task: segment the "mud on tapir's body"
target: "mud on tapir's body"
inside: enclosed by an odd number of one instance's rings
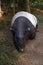
[[[11,23],[11,25],[10,29],[13,35],[13,39],[15,47],[18,51],[24,51],[25,45],[24,40],[28,39],[26,38],[33,39],[34,39],[36,35],[36,31],[38,27],[37,18],[33,15],[27,12],[22,11],[17,13],[13,16]]]

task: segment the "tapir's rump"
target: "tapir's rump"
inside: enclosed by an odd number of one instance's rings
[[[29,13],[25,12],[21,11],[23,12],[18,12],[12,19],[11,25],[13,37],[14,43],[17,50],[22,51],[23,51],[24,46],[25,48],[24,39],[28,38],[31,39],[35,38],[36,32],[37,19],[35,16]]]

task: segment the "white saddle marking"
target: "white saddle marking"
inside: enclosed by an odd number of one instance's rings
[[[30,21],[33,25],[35,28],[37,23],[37,19],[33,14],[26,12],[22,11],[17,13],[16,13],[12,19],[11,26],[13,26],[13,24],[16,18],[21,17],[19,16],[23,16],[26,17],[29,21],[30,19]]]

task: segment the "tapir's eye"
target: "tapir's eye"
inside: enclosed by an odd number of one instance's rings
[[[28,28],[28,31],[30,31],[30,28]]]

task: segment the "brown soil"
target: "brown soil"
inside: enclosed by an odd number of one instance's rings
[[[21,54],[19,57],[19,59],[21,63],[20,65],[43,65],[43,23],[40,23],[39,26],[39,32],[37,32],[36,38],[33,40],[28,40],[26,44],[25,53]]]
[[[36,37],[34,40],[29,40],[26,42],[26,46],[25,51],[24,53],[18,53],[19,56],[18,61],[20,63],[16,65],[43,65],[43,23],[39,23],[39,32],[37,32]],[[6,33],[7,35],[11,40],[12,38],[12,36],[9,30],[7,28],[5,33],[4,31],[5,35]],[[2,35],[4,34],[2,33],[0,31],[0,35],[1,37],[1,33]],[[9,33],[9,34],[8,35],[8,33]]]

